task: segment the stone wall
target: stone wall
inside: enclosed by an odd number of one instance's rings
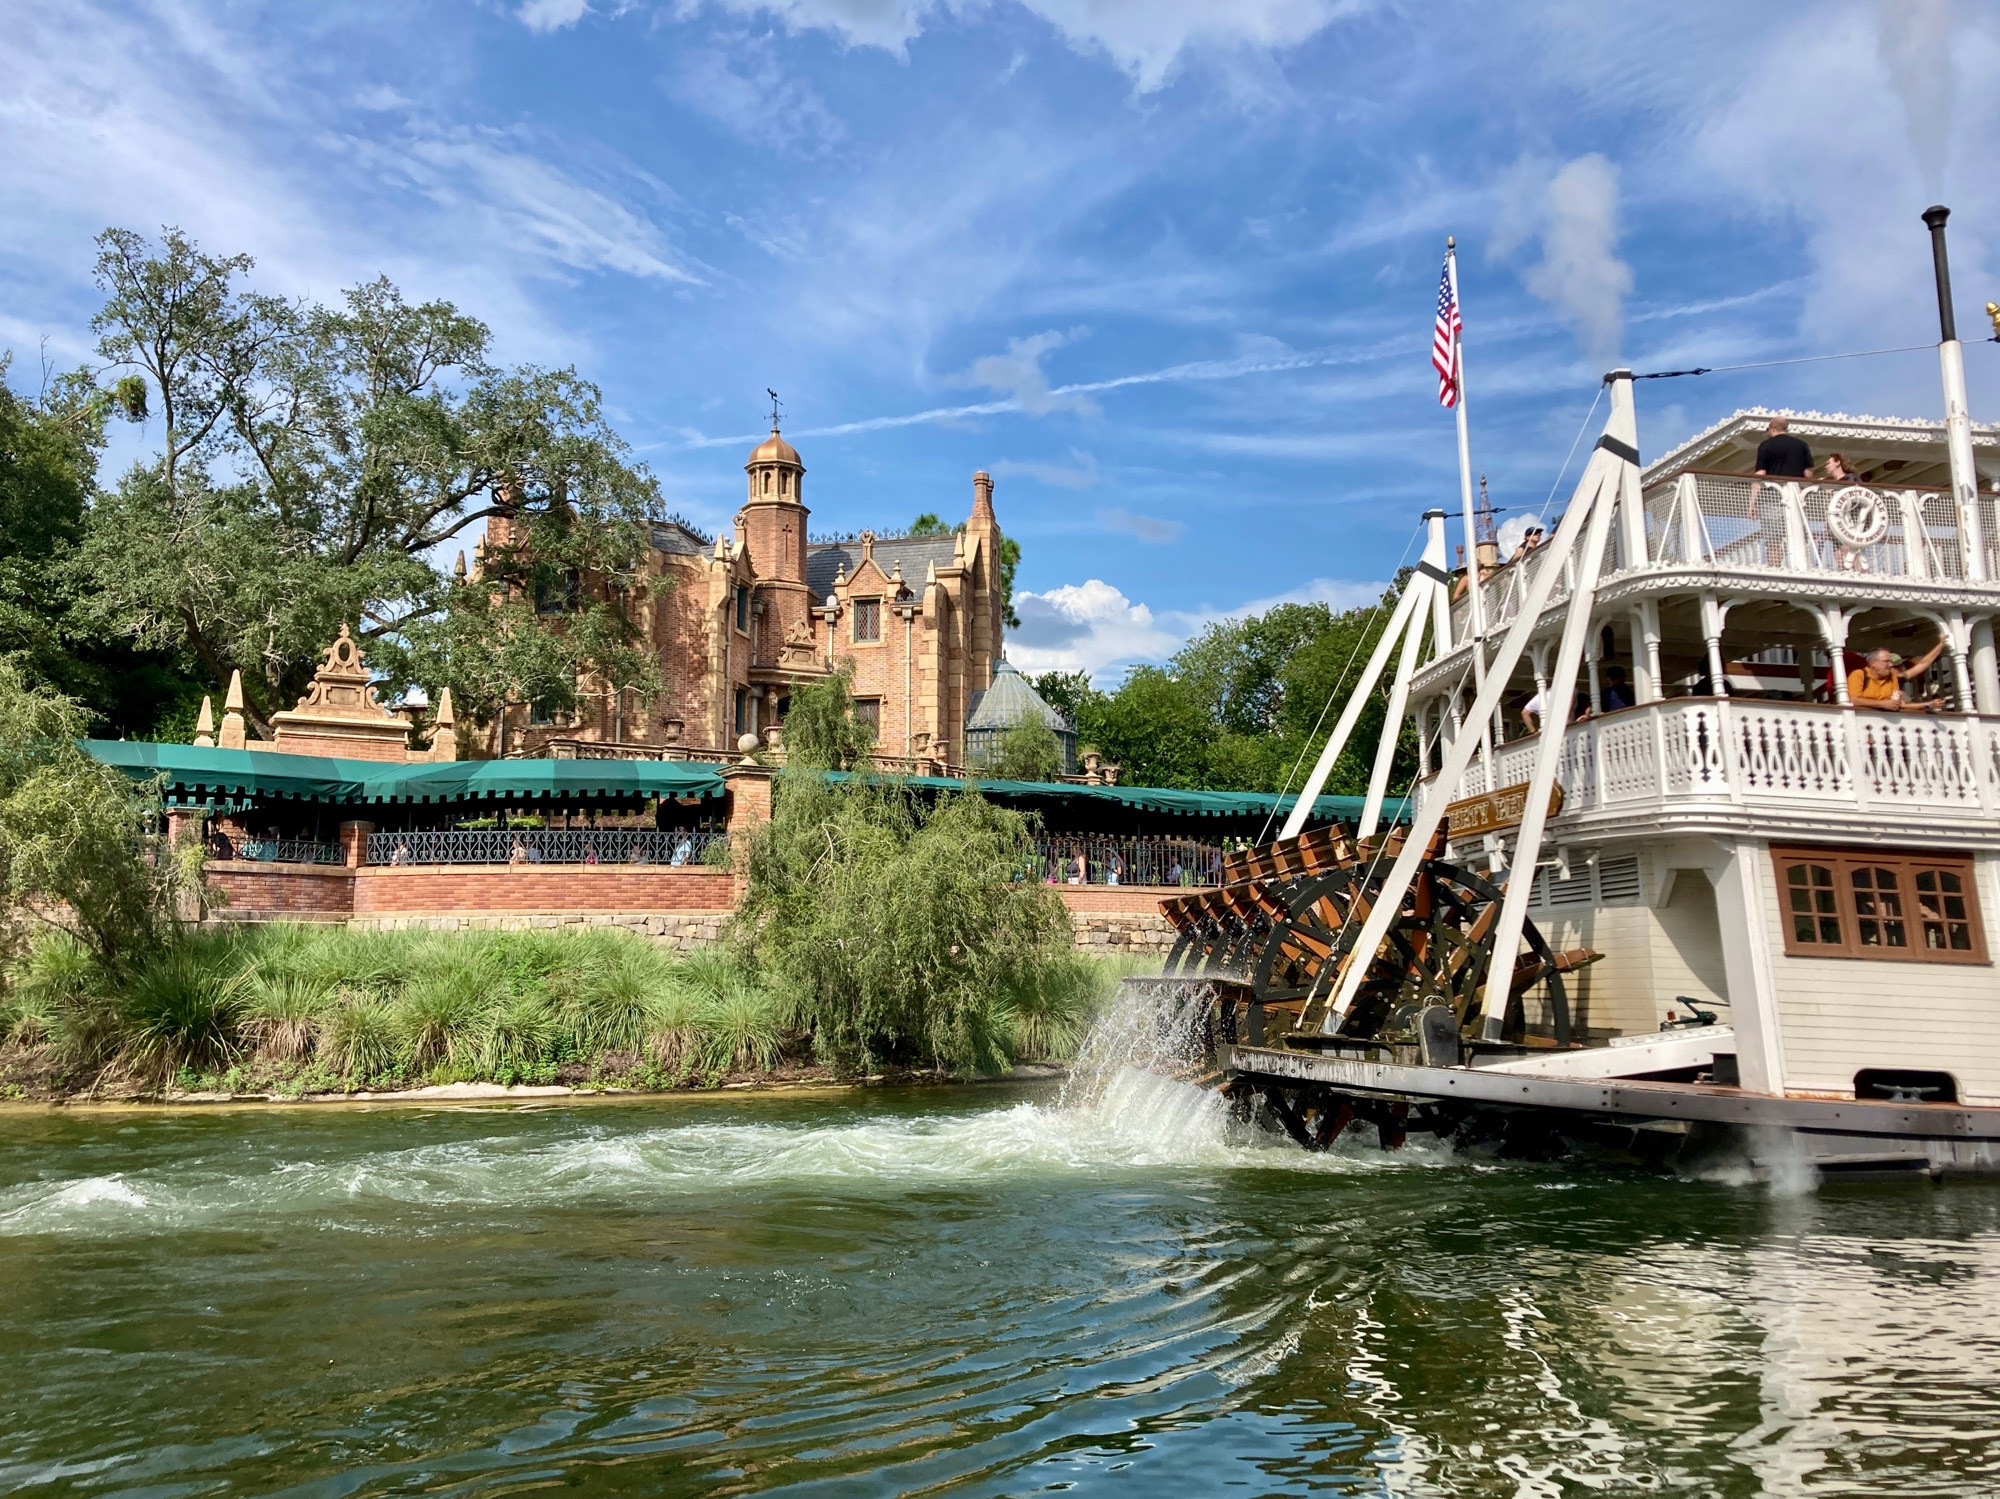
[[[505,913],[488,911],[356,915],[348,925],[361,930],[558,930],[577,931],[600,927],[624,929],[681,952],[718,942],[731,913],[723,910],[643,913],[573,912],[558,914]]]
[[[1159,910],[1162,898],[1183,893],[1178,887],[1062,885],[1057,888],[1071,916],[1078,947],[1104,955],[1164,956],[1173,943],[1175,933]]]

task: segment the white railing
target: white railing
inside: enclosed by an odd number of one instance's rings
[[[1768,479],[1743,474],[1688,471],[1654,485],[1644,493],[1646,557],[1624,557],[1621,525],[1613,528],[1600,575],[1606,577],[1637,567],[1698,566],[1740,570],[1915,579],[1959,580],[1969,576],[1956,506],[1950,491],[1937,488]],[[1516,618],[1547,553],[1537,551],[1492,571],[1480,584],[1489,639]],[[1829,527],[1828,512],[1838,494],[1858,487],[1874,498],[1887,521],[1878,539],[1860,547],[1841,542]],[[1980,497],[1986,578],[2000,578],[2000,541],[1994,496]],[[1462,596],[1452,603],[1453,643],[1468,639],[1471,600]],[[1556,584],[1548,601],[1552,607],[1568,598],[1574,564]]]
[[[1563,819],[1595,812],[1636,810],[1639,804],[1706,801],[1744,808],[1822,809],[1830,813],[1920,813],[1950,820],[2000,817],[2000,722],[1959,715],[1898,714],[1824,705],[1690,697],[1656,703],[1573,724],[1566,733],[1558,778],[1564,794]],[[1539,741],[1531,737],[1495,749],[1494,780],[1502,787],[1528,782]],[[1484,770],[1475,761],[1450,800],[1482,794],[1488,789]],[[1434,777],[1418,787],[1419,800],[1438,793]]]

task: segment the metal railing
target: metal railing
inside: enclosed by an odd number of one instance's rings
[[[1562,819],[1598,812],[1628,815],[1646,803],[1713,801],[1753,811],[1803,810],[1864,815],[1872,821],[1915,813],[1927,820],[1990,822],[2000,814],[2000,722],[1959,714],[1892,713],[1828,705],[1720,698],[1684,698],[1613,712],[1568,728],[1556,780],[1564,792]],[[1532,738],[1495,749],[1492,781],[1501,788],[1528,782],[1539,741]],[[1483,794],[1491,788],[1476,761],[1447,800]],[[1420,801],[1441,793],[1433,776],[1416,790]]]
[[[376,832],[368,836],[367,863],[386,865],[653,865],[693,867],[726,865],[728,855],[727,833],[721,830],[694,828],[673,830],[637,829],[467,829]]]
[[[310,839],[246,838],[236,845],[233,858],[247,862],[269,862],[311,864],[341,864],[342,856],[339,846]]]
[[[1030,874],[1044,882],[1057,884],[1144,885],[1174,887],[1212,886],[1221,883],[1221,863],[1226,850],[1222,844],[1170,838],[1127,838],[1082,836],[1034,839]]]

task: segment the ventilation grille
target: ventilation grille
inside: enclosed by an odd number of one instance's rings
[[[1599,900],[1604,905],[1625,905],[1640,904],[1642,900],[1642,884],[1638,854],[1634,853],[1616,856],[1601,856],[1598,862]]]

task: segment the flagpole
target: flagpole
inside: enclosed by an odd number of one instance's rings
[[[1456,393],[1455,410],[1463,513],[1475,687],[1475,698],[1484,691],[1485,679],[1484,647],[1485,615],[1473,494],[1465,388],[1462,331],[1453,330],[1453,364]],[[1463,324],[1456,260],[1455,236],[1448,236],[1446,262],[1455,324]],[[1490,720],[1479,725],[1481,762],[1487,778],[1486,792],[1498,791],[1492,780],[1492,726]]]

